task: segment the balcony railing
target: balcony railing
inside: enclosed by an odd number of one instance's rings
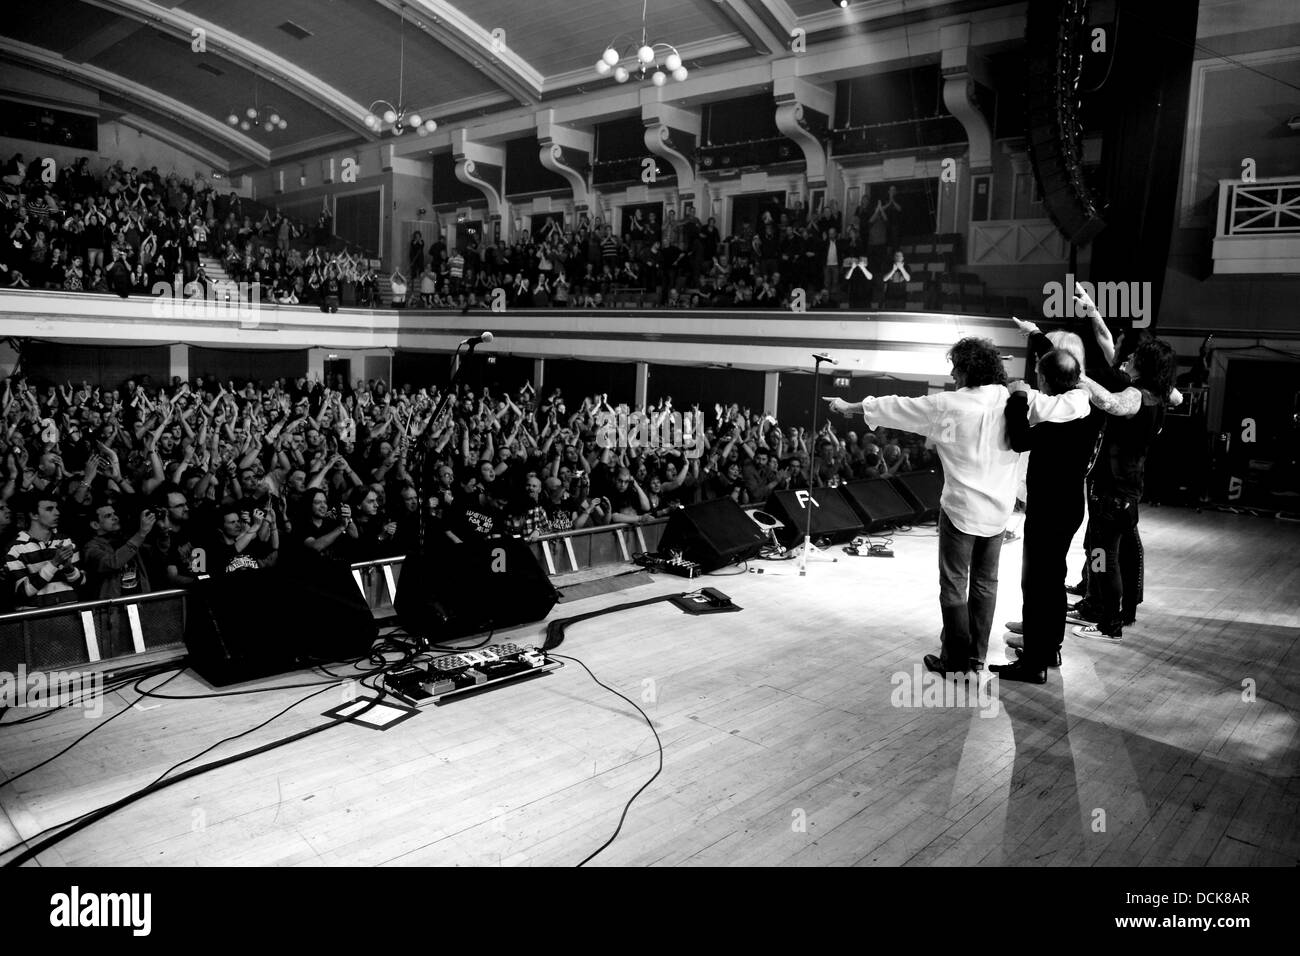
[[[1279,274],[1300,272],[1300,177],[1280,177],[1248,183],[1237,180],[1220,180],[1217,226],[1213,246],[1214,270],[1216,274]]]

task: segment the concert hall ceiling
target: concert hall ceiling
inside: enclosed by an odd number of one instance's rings
[[[234,167],[259,168],[299,156],[378,139],[363,120],[374,100],[398,101],[400,68],[403,104],[444,126],[503,111],[537,109],[614,86],[592,68],[604,49],[621,36],[620,50],[635,48],[641,40],[642,0],[244,0],[43,0],[38,3],[8,5],[0,26],[0,54],[10,74],[13,66],[95,93],[96,101],[48,105],[97,105],[102,116],[200,149]],[[810,46],[899,21],[897,6],[857,0],[845,11],[824,0],[645,0],[647,40],[673,43],[693,77],[789,55],[791,39],[800,32]],[[998,7],[987,0],[916,0],[905,7],[908,20]],[[270,104],[288,121],[287,128],[268,131],[258,124],[245,131],[226,122],[231,113]]]

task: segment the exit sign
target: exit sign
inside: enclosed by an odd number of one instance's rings
[[[847,389],[850,384],[850,377],[836,377],[834,380],[834,387],[836,388]]]

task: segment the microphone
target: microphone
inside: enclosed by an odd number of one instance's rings
[[[830,358],[826,353],[815,353],[812,357],[816,360],[828,363],[834,365],[838,365],[837,361]]]
[[[484,331],[478,335],[466,339],[461,342],[461,346],[466,346],[473,347],[479,344],[490,344],[494,338],[493,334],[489,331]]]

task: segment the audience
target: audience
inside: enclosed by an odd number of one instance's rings
[[[208,376],[161,385],[144,376],[114,386],[30,381],[20,373],[0,383],[0,539],[7,544],[5,606],[28,607],[187,586],[200,574],[220,574],[294,560],[309,550],[349,563],[403,555],[424,546],[448,546],[475,536],[517,535],[525,538],[615,522],[650,520],[705,498],[730,496],[740,503],[761,503],[774,489],[806,486],[810,449],[817,450],[814,483],[895,473],[901,467],[934,468],[936,458],[917,436],[883,431],[841,436],[829,422],[816,436],[735,404],[685,410],[671,447],[652,440],[632,448],[613,440],[617,418],[646,423],[641,434],[659,436],[673,408],[670,396],[644,408],[612,403],[608,394],[585,396],[572,408],[558,389],[542,397],[527,382],[515,394],[463,387],[437,421],[432,418],[441,396],[436,388],[362,381],[291,379],[239,383]]]
[[[0,227],[9,238],[0,257],[0,287],[151,296],[155,283],[208,295],[213,284],[200,261],[204,254],[220,262],[228,280],[258,284],[261,303],[312,304],[326,309],[377,304],[379,281],[368,260],[332,237],[328,216],[313,230],[273,209],[264,209],[258,221],[244,212],[257,204],[231,193],[223,197],[201,177],[192,181],[172,172],[163,177],[155,166],[145,171],[115,161],[96,177],[85,157],[61,169],[55,183],[42,182],[40,163],[26,164],[16,155],[5,168],[12,170],[0,186]]]
[[[870,267],[886,274],[888,248],[862,242],[857,214],[846,224],[830,203],[811,220],[796,198],[790,208],[735,225],[734,235],[721,236],[714,218],[702,223],[690,209],[680,220],[670,208],[662,225],[654,213],[628,215],[621,237],[599,218],[562,226],[552,216],[536,234],[523,230],[511,242],[476,239],[450,246],[439,236],[413,235],[405,262],[392,264],[387,304],[396,307],[469,310],[491,308],[498,289],[510,308],[606,308],[628,301],[664,308],[790,308],[797,288],[804,291],[806,308],[836,308],[845,301],[848,263],[870,259]],[[10,237],[0,258],[0,287],[143,295],[161,281],[188,294],[212,292],[213,282],[200,261],[203,254],[219,262],[228,280],[255,284],[262,304],[310,304],[325,310],[382,306],[381,281],[368,259],[352,248],[338,249],[326,215],[313,228],[231,193],[222,197],[207,181],[112,163],[97,177],[85,158],[62,168],[55,183],[39,181],[39,163],[26,164],[16,155],[0,187],[0,228]],[[893,269],[884,287],[893,296],[905,286],[907,270]]]

